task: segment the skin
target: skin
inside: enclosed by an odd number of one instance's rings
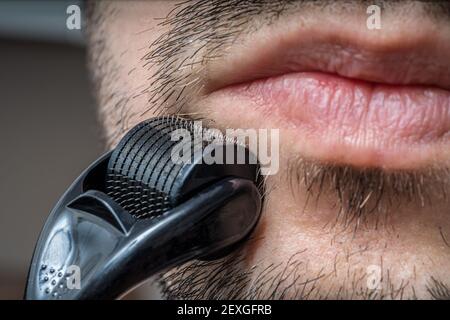
[[[340,34],[352,33],[364,50],[366,74],[351,74],[356,77],[374,81],[374,74],[366,70],[391,67],[375,62],[380,53],[392,54],[394,61],[413,51],[398,46],[399,39],[408,39],[413,43],[438,36],[440,43],[450,43],[450,23],[439,12],[444,9],[412,2],[386,6],[383,29],[373,34],[361,26],[356,34],[354,26],[365,23],[367,15],[361,2],[346,5],[324,2],[324,9],[304,7],[304,11],[294,8],[273,24],[264,24],[263,14],[250,17],[245,31],[228,37],[237,41],[223,47],[220,55],[205,60],[204,51],[199,51],[201,63],[176,74],[187,74],[201,86],[188,86],[181,96],[185,103],[180,110],[175,107],[181,103],[170,98],[164,99],[163,88],[156,75],[163,64],[153,53],[162,46],[158,38],[175,28],[173,23],[160,24],[176,7],[177,1],[107,1],[97,4],[88,24],[90,65],[98,98],[99,112],[108,146],[113,147],[127,130],[145,119],[164,113],[178,113],[214,120],[217,128],[280,128],[280,172],[266,179],[266,197],[262,219],[251,241],[237,252],[217,263],[194,262],[186,268],[168,271],[162,278],[163,292],[170,298],[211,298],[368,299],[449,298],[450,204],[445,194],[449,189],[448,163],[450,159],[447,135],[432,148],[427,142],[420,150],[421,159],[408,148],[402,154],[385,152],[386,158],[376,158],[374,154],[352,149],[355,153],[346,158],[350,151],[315,153],[313,139],[298,143],[298,129],[270,115],[248,110],[246,98],[224,87],[239,71],[226,73],[234,63],[246,61],[250,57],[243,54],[248,36],[264,42],[264,34],[278,26],[281,33],[288,33],[293,18],[299,19],[306,29],[320,28],[320,22],[333,24]],[[356,193],[362,199],[369,198],[368,203],[358,202],[364,207],[375,207],[375,214],[354,210],[347,200],[339,199],[333,190],[333,182],[324,178],[325,184],[312,183],[311,188],[297,176],[313,172],[314,168],[343,180],[351,180],[350,188],[343,190],[347,198]],[[403,182],[405,187],[389,186],[378,202],[370,196],[366,184],[380,184],[381,177]],[[442,65],[439,79],[427,78],[427,85],[439,86],[440,90],[449,91],[450,66]],[[352,178],[339,173],[338,168],[347,167],[358,178],[362,172],[370,173],[363,186],[356,186]],[[197,39],[185,47],[183,55],[195,52],[201,41]],[[422,191],[412,190],[407,185],[419,185],[421,180],[425,180]],[[443,52],[425,45],[425,55]],[[340,73],[348,73],[350,61],[346,61]],[[363,217],[350,219],[359,212]],[[417,26],[419,19],[425,25]]]

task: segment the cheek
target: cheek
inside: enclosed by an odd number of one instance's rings
[[[154,116],[151,112],[144,112],[152,107],[149,103],[151,91],[151,78],[154,73],[155,69],[146,58],[152,43],[167,29],[158,25],[163,17],[167,16],[173,8],[175,1],[136,1],[131,2],[117,1],[114,5],[114,15],[106,22],[104,34],[105,54],[110,63],[107,63],[108,83],[103,85],[100,103],[101,110],[105,110],[105,128],[111,144],[116,143],[120,137],[116,134],[118,123],[123,124],[119,131],[124,132],[147,118]]]

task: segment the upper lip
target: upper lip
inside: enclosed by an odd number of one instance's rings
[[[381,31],[367,30],[363,27],[350,24],[340,23],[338,27],[329,22],[308,26],[290,21],[280,28],[269,26],[266,32],[253,34],[249,40],[244,39],[233,47],[232,54],[225,55],[216,63],[212,63],[209,68],[207,90],[212,91],[231,85],[249,82],[256,80],[293,72],[304,72],[315,71],[330,73],[345,77],[377,83],[396,85],[425,85],[450,90],[450,41],[425,22],[419,28],[408,25],[395,26],[395,29]]]

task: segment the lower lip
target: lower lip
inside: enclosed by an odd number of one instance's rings
[[[370,166],[396,167],[413,165],[414,160],[424,159],[424,154],[447,147],[450,140],[450,92],[442,89],[417,86],[399,86],[376,84],[320,73],[309,72],[305,73],[294,73],[229,87],[223,90],[235,96],[247,99],[267,118],[279,120],[280,127],[292,128],[307,140],[316,142],[316,151],[311,147],[313,155],[335,161],[337,160],[357,165]]]

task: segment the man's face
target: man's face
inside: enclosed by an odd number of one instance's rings
[[[238,252],[216,262],[194,262],[165,274],[162,279],[164,293],[170,298],[256,298],[293,299],[352,298],[357,299],[450,298],[450,228],[450,2],[374,1],[381,9],[380,28],[369,28],[368,21],[375,12],[367,9],[372,3],[363,1],[251,0],[193,0],[189,1],[96,1],[89,20],[89,43],[91,66],[98,91],[100,114],[109,144],[113,145],[135,124],[156,115],[177,113],[190,117],[212,120],[216,128],[280,129],[280,159],[278,173],[266,177],[266,193],[262,219],[251,240]]]

